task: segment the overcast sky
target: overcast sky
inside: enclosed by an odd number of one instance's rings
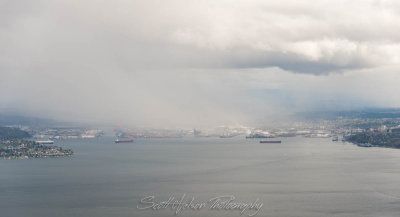
[[[0,0],[0,111],[13,111],[24,114],[68,120],[92,120],[137,126],[194,126],[259,122],[282,118],[291,113],[301,111],[350,109],[368,107],[400,107],[400,76],[400,1],[358,0],[347,1],[337,0],[300,1],[296,0],[264,1],[206,0],[200,1],[178,0],[173,1],[85,0]]]

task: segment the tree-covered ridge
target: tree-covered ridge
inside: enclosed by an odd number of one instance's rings
[[[27,132],[24,131],[17,128],[5,127],[0,127],[0,140],[5,140],[18,139],[22,139],[31,137],[31,135]]]
[[[392,129],[394,130],[380,131],[371,131],[359,133],[356,134],[348,137],[346,140],[353,143],[360,144],[366,144],[368,143],[374,146],[378,146],[396,148],[400,148],[400,129]]]

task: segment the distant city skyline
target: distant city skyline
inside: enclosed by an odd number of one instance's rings
[[[8,112],[54,119],[79,121],[83,120],[159,127],[164,126],[190,126],[265,122],[282,119],[297,112],[358,109],[368,107],[400,107],[400,101],[398,97],[400,76],[400,2],[371,0],[339,1],[328,0],[316,1],[173,1],[76,1],[22,1],[0,0],[0,112]]]

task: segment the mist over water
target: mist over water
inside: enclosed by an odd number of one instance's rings
[[[224,124],[250,124],[280,120],[295,112],[356,109],[367,107],[400,107],[400,101],[395,93],[399,92],[399,22],[400,6],[397,1],[358,0],[354,1],[271,1],[205,1],[197,2],[177,0],[167,1],[132,1],[116,0],[111,3],[104,1],[25,1],[2,0],[0,7],[0,112],[13,112],[18,114],[67,121],[76,121],[152,127],[187,127],[214,126]]]
[[[284,217],[301,216],[326,217],[330,216],[357,217],[396,216],[399,212],[400,192],[398,185],[400,178],[399,163],[400,151],[395,149],[375,148],[363,148],[347,143],[333,142],[329,139],[313,139],[298,137],[282,139],[282,144],[261,144],[255,139],[233,138],[229,139],[207,138],[158,139],[137,139],[133,144],[114,144],[113,137],[106,137],[90,140],[70,140],[60,141],[56,144],[73,149],[77,155],[71,158],[14,160],[2,160],[0,166],[0,206],[3,217],[22,216],[44,217],[61,216],[174,216],[174,211],[169,209],[156,211],[137,209],[138,201],[143,197],[153,195],[159,201],[166,201],[171,195],[179,198],[184,194],[198,201],[207,201],[214,197],[225,195],[234,195],[237,201],[250,203],[258,198],[264,204],[257,216],[280,216]],[[237,210],[231,211],[202,209],[197,211],[184,210],[177,216],[241,216]]]
[[[124,131],[131,136],[147,136],[153,139],[135,139],[134,144],[114,143],[115,137],[107,136],[84,140],[77,139],[55,140],[55,146],[73,150],[75,154],[72,158],[55,158],[0,160],[0,217],[67,217],[130,217],[134,216],[161,217],[175,216],[173,209],[138,210],[138,201],[153,195],[156,203],[186,196],[200,203],[225,195],[233,195],[236,202],[248,204],[257,201],[263,205],[256,216],[296,217],[394,217],[400,214],[400,149],[362,148],[348,143],[332,142],[332,138],[345,137],[364,128],[377,137],[390,135],[390,142],[397,143],[399,138],[392,131],[398,124],[400,102],[398,95],[400,91],[400,0],[301,0],[251,0],[206,0],[198,1],[176,0],[116,0],[110,1],[88,0],[41,1],[21,0],[0,0],[0,126],[17,126],[42,138],[83,138],[100,136],[100,130],[87,133],[86,129],[101,129],[118,137]],[[260,144],[258,140],[239,138],[201,138],[191,137],[160,139],[182,135],[230,137],[239,134],[292,136],[292,131],[299,135],[305,130],[310,137],[333,136],[327,139],[302,137],[282,138],[282,144]],[[241,215],[239,210],[211,210],[207,208],[199,210],[182,210],[177,216],[247,216],[254,213],[248,210]],[[0,145],[4,156],[30,156],[32,150],[26,148],[25,141],[4,141]],[[364,108],[390,108],[370,112]],[[397,145],[378,140],[379,145]],[[18,150],[4,144],[18,144]]]

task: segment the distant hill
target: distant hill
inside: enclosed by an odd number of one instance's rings
[[[33,117],[29,117],[20,115],[4,113],[0,113],[0,126],[9,125],[16,125],[35,126],[39,125],[44,126],[50,126],[59,124],[59,123],[53,120],[41,118]]]
[[[400,118],[400,109],[398,108],[367,108],[358,110],[338,111],[319,111],[309,112],[297,113],[298,115],[299,116],[304,118],[313,120],[314,119],[335,119],[339,117],[346,118],[351,118],[370,119],[393,118]]]
[[[0,126],[19,126],[40,127],[78,127],[76,126],[83,127],[87,127],[92,125],[89,123],[74,121],[76,122],[59,120],[46,118],[35,117],[22,115],[21,114],[6,112],[0,112]]]
[[[20,139],[22,139],[31,137],[31,135],[27,132],[24,131],[17,128],[5,127],[0,127],[0,140]]]

